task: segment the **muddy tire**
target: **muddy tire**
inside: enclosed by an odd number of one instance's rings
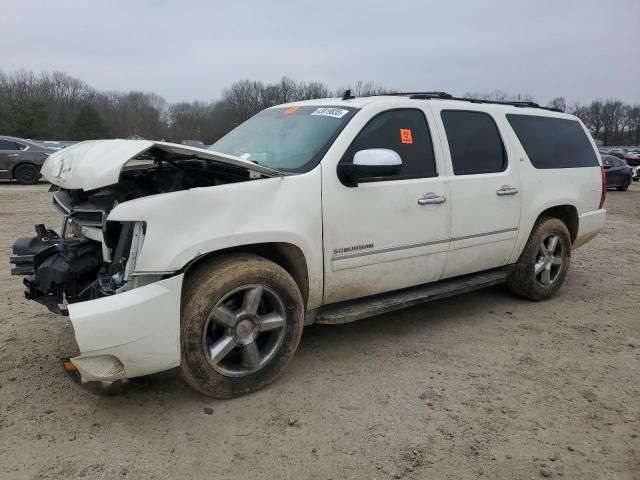
[[[197,267],[187,275],[183,289],[181,309],[181,374],[186,383],[203,394],[218,398],[229,398],[253,392],[268,385],[276,379],[294,355],[302,333],[304,318],[304,305],[298,286],[288,272],[275,263],[259,256],[248,254],[232,254],[215,258]]]
[[[36,184],[40,178],[40,173],[39,168],[32,164],[21,164],[16,167],[14,171],[13,175],[15,179],[19,184],[28,185]]]
[[[565,223],[554,217],[543,217],[538,220],[518,261],[506,282],[509,289],[513,294],[535,301],[545,300],[553,296],[561,286],[569,269],[571,257],[571,243],[569,231]]]

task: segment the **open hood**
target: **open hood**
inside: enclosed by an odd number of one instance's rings
[[[135,158],[149,150],[163,150],[173,154],[197,157],[198,158],[236,166],[261,175],[270,177],[286,175],[281,172],[261,166],[247,160],[234,156],[199,148],[165,142],[159,142],[148,140],[95,140],[82,142],[58,151],[50,155],[41,168],[41,173],[48,182],[66,189],[81,189],[87,191],[117,183],[123,168],[130,161],[138,162]]]

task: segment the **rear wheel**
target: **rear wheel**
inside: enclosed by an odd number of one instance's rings
[[[626,179],[622,185],[618,187],[617,188],[618,191],[627,191],[631,182],[631,180],[630,179]]]
[[[227,398],[253,392],[269,384],[280,374],[294,354],[299,342],[303,328],[304,310],[301,294],[293,278],[280,266],[259,256],[244,254],[234,254],[215,259],[195,269],[185,281],[182,301],[181,348],[181,372],[184,379],[190,386],[207,395],[219,398]]]
[[[563,283],[570,265],[571,255],[571,242],[568,229],[562,221],[556,218],[548,217],[542,217],[536,224],[524,249],[514,269],[507,280],[507,285],[512,293],[536,301],[547,299],[554,295]]]
[[[40,177],[40,171],[35,165],[31,164],[21,164],[16,167],[14,171],[14,177],[18,183],[26,185],[34,184],[38,182]]]

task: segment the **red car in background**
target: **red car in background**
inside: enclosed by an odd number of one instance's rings
[[[632,150],[620,148],[612,149],[607,152],[607,154],[624,160],[631,166],[640,166],[640,151],[636,150]]]

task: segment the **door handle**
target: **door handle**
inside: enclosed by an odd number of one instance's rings
[[[19,156],[19,154],[8,154],[9,157],[15,157]]]
[[[514,195],[518,193],[518,189],[507,185],[503,185],[503,186],[495,192],[499,196],[505,196]]]
[[[446,199],[446,197],[442,195],[438,195],[434,193],[426,193],[422,198],[418,199],[418,204],[420,205],[439,204],[445,203]]]

